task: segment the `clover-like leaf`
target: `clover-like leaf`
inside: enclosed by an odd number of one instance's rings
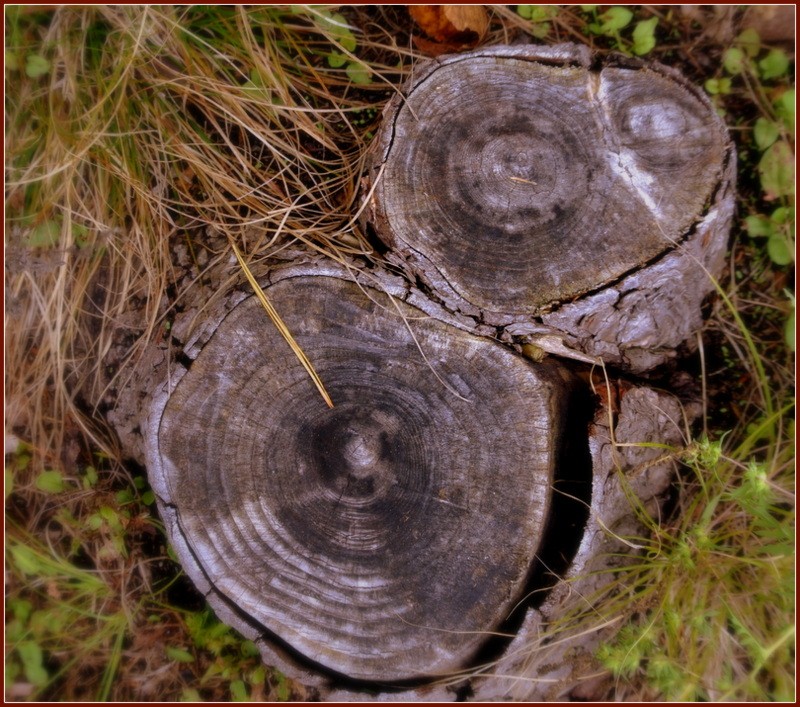
[[[335,68],[339,68],[343,66],[347,61],[347,57],[344,55],[337,52],[331,52],[327,57],[327,62],[330,67]]]
[[[658,23],[658,18],[655,17],[639,22],[634,29],[633,34],[633,52],[638,55],[643,55],[648,53],[656,46],[655,30]]]
[[[793,133],[795,128],[795,88],[790,88],[778,96],[773,103],[777,116],[783,121],[784,125],[788,131]]]
[[[610,8],[599,16],[602,21],[601,32],[605,34],[612,34],[617,32],[627,26],[633,18],[633,12],[625,7],[616,6]]]
[[[783,76],[788,72],[790,62],[786,52],[781,49],[772,49],[766,56],[757,63],[763,80],[768,80]]]
[[[757,119],[754,128],[754,137],[756,144],[762,151],[765,150],[777,140],[780,135],[780,127],[773,122],[762,117]]]
[[[745,223],[745,227],[750,237],[755,238],[769,237],[774,232],[774,228],[770,219],[760,214],[746,216]]]
[[[793,194],[794,190],[794,179],[795,169],[794,152],[786,141],[780,140],[772,145],[766,150],[759,163],[758,168],[762,187],[766,199],[770,200]]]
[[[744,70],[745,64],[745,52],[738,47],[731,47],[723,54],[723,65],[726,71],[733,75],[738,75]]]
[[[55,494],[60,493],[65,489],[65,484],[63,476],[59,471],[50,470],[43,472],[36,477],[35,484],[38,489],[47,493]]]
[[[779,266],[783,266],[791,264],[794,260],[793,250],[788,241],[782,234],[774,234],[767,240],[767,251],[773,263]]]
[[[350,52],[354,52],[357,46],[357,41],[351,29],[343,15],[337,13],[329,14],[321,14],[322,24],[336,42],[344,49]]]
[[[752,28],[748,28],[739,34],[735,40],[735,45],[741,48],[749,58],[755,58],[759,53],[761,49],[761,40],[757,31]]]
[[[364,64],[360,62],[350,62],[347,66],[346,71],[347,75],[353,83],[364,85],[369,85],[371,82],[371,70]]]
[[[45,58],[37,54],[27,55],[25,71],[27,76],[35,79],[47,74],[50,70],[50,62]]]
[[[704,85],[708,93],[712,95],[724,95],[730,93],[732,84],[730,78],[725,77],[723,78],[712,78],[707,80]]]

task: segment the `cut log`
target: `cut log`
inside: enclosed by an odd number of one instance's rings
[[[169,367],[151,405],[145,431],[147,469],[171,540],[187,572],[222,617],[256,641],[280,645],[297,660],[352,679],[383,682],[432,676],[463,667],[523,594],[548,514],[555,462],[560,449],[571,377],[553,363],[534,365],[491,340],[466,333],[382,293],[333,277],[299,276],[269,286],[267,293],[320,375],[336,406],[331,410],[253,296],[242,300],[204,332],[205,341],[186,347],[193,361]]]
[[[732,209],[735,155],[724,125],[705,96],[670,68],[623,58],[595,60],[584,47],[495,47],[427,62],[385,109],[383,124],[369,157],[365,217],[390,250],[387,258],[402,267],[412,281],[420,281],[445,306],[489,325],[505,326],[515,335],[556,336],[587,355],[640,372],[662,362],[701,325],[700,306],[722,267]],[[668,257],[667,277],[658,266]],[[595,321],[587,325],[582,319],[594,315]]]

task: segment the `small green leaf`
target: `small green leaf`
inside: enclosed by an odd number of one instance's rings
[[[518,12],[524,17],[531,20],[532,24],[530,31],[533,36],[543,40],[549,33],[551,29],[551,23],[548,21],[557,15],[558,9],[552,6],[534,5],[529,5],[525,6],[518,6]],[[520,7],[524,9],[520,13]]]
[[[580,5],[581,10],[586,13],[590,13],[595,11],[597,7],[597,5]]]
[[[765,150],[777,140],[780,134],[780,130],[777,124],[762,117],[757,119],[754,128],[754,137],[756,144],[762,151]]]
[[[330,67],[335,68],[339,68],[343,66],[347,61],[347,57],[337,52],[333,52],[327,55],[327,62]]]
[[[146,486],[146,482],[143,476],[137,476],[133,478],[133,485],[136,489],[141,490]]]
[[[746,55],[750,58],[754,58],[759,54],[761,47],[761,42],[759,34],[755,29],[749,28],[739,34],[734,43],[743,49]]]
[[[543,22],[552,19],[557,16],[558,10],[556,7],[544,5],[531,5],[530,18],[533,22]]]
[[[119,534],[123,532],[123,528],[119,513],[113,508],[106,506],[102,506],[98,512],[103,519],[105,520],[112,532]]]
[[[774,232],[774,228],[770,219],[762,215],[758,214],[759,215],[752,215],[745,218],[745,227],[750,237],[755,238],[769,237]]]
[[[167,658],[173,661],[183,663],[190,663],[195,661],[194,655],[185,649],[171,646],[166,646],[165,651]]]
[[[599,16],[602,21],[601,31],[606,34],[614,34],[628,25],[633,17],[633,12],[625,7],[616,6],[610,8]]]
[[[201,696],[197,689],[193,688],[184,688],[182,691],[180,701],[183,702],[201,702],[203,701]]]
[[[727,72],[733,75],[738,75],[744,70],[745,64],[745,55],[742,49],[735,47],[731,47],[723,54],[723,65]]]
[[[84,471],[85,475],[85,479],[90,487],[95,486],[98,480],[98,474],[96,470],[93,466],[87,466]]]
[[[793,133],[795,128],[795,89],[791,88],[782,93],[774,102],[774,105],[777,116],[782,120],[787,130]]]
[[[633,32],[633,52],[638,55],[643,55],[648,53],[656,46],[655,31],[658,21],[658,17],[638,22]]]
[[[713,78],[707,80],[704,85],[708,93],[712,95],[724,95],[730,93],[731,87],[731,79],[726,77],[717,79]]]
[[[794,152],[787,142],[781,140],[775,143],[768,148],[760,160],[758,167],[762,188],[765,193],[765,199],[770,200],[793,194],[794,188]]]
[[[321,23],[335,41],[344,49],[350,52],[354,52],[357,46],[357,41],[343,15],[336,13],[329,15],[322,13],[320,17]]]
[[[89,516],[86,521],[87,526],[92,530],[97,530],[101,527],[103,523],[103,519],[100,515],[95,513]]]
[[[255,657],[261,653],[255,643],[249,640],[244,640],[241,645],[241,652],[244,657]]]
[[[524,19],[531,19],[533,5],[518,5],[516,9],[517,13]]]
[[[266,679],[266,669],[263,665],[254,669],[249,675],[248,680],[252,685],[259,685],[264,683]]]
[[[786,238],[781,234],[774,234],[767,240],[767,250],[772,262],[779,266],[783,266],[791,264],[794,260],[793,253]]]
[[[369,85],[371,82],[371,70],[364,64],[360,62],[350,62],[347,67],[346,70],[347,75],[352,82],[361,85]]]
[[[49,680],[49,676],[43,662],[43,655],[41,647],[36,643],[32,641],[26,641],[17,645],[17,652],[22,662],[25,675],[28,681],[37,687],[43,687]]]
[[[793,222],[795,218],[795,212],[793,207],[779,207],[774,210],[770,216],[770,219],[775,223],[781,225]]]
[[[134,492],[130,489],[122,489],[116,493],[115,497],[118,504],[123,505],[130,503],[134,500]]]
[[[47,74],[50,70],[50,63],[47,59],[37,54],[32,54],[27,56],[25,69],[27,77],[35,79]]]
[[[31,602],[25,599],[10,599],[7,603],[7,608],[10,608],[15,618],[22,623],[26,622],[30,616],[33,610],[33,606]]]
[[[39,248],[45,248],[54,246],[59,243],[61,235],[61,223],[57,220],[48,220],[33,228],[28,237],[27,243],[30,247]]]
[[[19,64],[15,53],[5,49],[5,56],[4,63],[7,70],[15,71],[19,68]]]
[[[745,218],[745,227],[750,237],[755,238],[769,237],[773,234],[774,228],[770,219],[762,215],[758,214],[759,215],[752,215]]]
[[[63,492],[65,488],[65,484],[63,476],[59,471],[51,470],[45,471],[38,475],[35,481],[35,485],[38,489],[47,493],[57,494]]]
[[[142,503],[145,505],[152,505],[155,501],[155,493],[151,490],[146,490],[142,495]]]
[[[275,688],[275,695],[278,701],[285,702],[291,698],[291,692],[288,681],[284,675],[275,671],[273,675],[276,683]]]
[[[530,29],[531,34],[535,37],[539,39],[544,39],[550,33],[551,27],[551,22],[539,22],[532,25]]]
[[[787,55],[782,49],[771,49],[767,56],[758,62],[762,80],[767,80],[783,76],[787,73],[790,63]]]
[[[24,545],[16,545],[11,548],[11,552],[15,565],[23,574],[30,575],[39,575],[42,571],[42,566],[35,552],[30,548]]]
[[[232,700],[236,702],[246,702],[249,698],[245,683],[241,680],[235,680],[231,681],[230,686]]]

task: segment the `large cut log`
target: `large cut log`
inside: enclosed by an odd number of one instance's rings
[[[335,405],[330,410],[254,296],[241,298],[186,345],[183,362],[163,362],[144,429],[147,468],[169,536],[187,572],[221,616],[262,645],[279,646],[297,662],[353,679],[382,682],[431,676],[463,667],[522,597],[547,519],[556,464],[561,452],[573,378],[553,362],[534,365],[500,344],[431,318],[382,292],[335,277],[299,274],[268,286],[267,293],[320,375]]]
[[[556,341],[589,356],[641,372],[665,361],[701,325],[701,305],[722,268],[732,210],[735,155],[724,125],[703,93],[670,68],[625,58],[594,59],[585,47],[494,47],[433,60],[417,67],[413,78],[388,105],[367,165],[365,218],[389,248],[388,257],[448,308],[517,335],[529,335],[546,350]]]

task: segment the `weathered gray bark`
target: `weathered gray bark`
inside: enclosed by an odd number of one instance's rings
[[[455,329],[387,296],[337,278],[301,276],[268,287],[267,294],[320,374],[336,406],[330,411],[254,296],[243,300],[215,324],[211,338],[195,351],[191,368],[173,367],[154,399],[145,435],[146,465],[173,543],[190,577],[207,592],[212,606],[237,607],[235,625],[264,639],[273,634],[310,661],[351,678],[385,681],[439,674],[461,667],[520,598],[545,522],[569,389],[569,376],[549,363],[533,365],[497,343]]]
[[[427,62],[388,106],[369,161],[365,218],[390,248],[389,258],[425,285],[445,307],[530,339],[555,354],[558,340],[586,356],[641,372],[664,362],[701,325],[700,306],[722,268],[732,210],[735,155],[724,125],[705,96],[670,68],[628,59],[594,61],[585,47],[495,47]]]

